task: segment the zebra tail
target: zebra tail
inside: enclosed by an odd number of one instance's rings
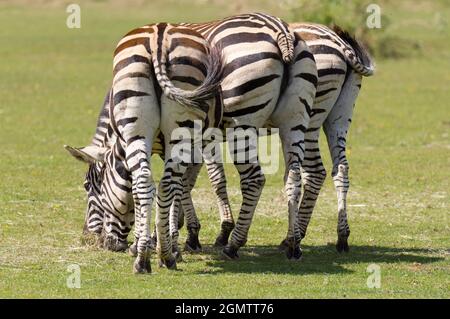
[[[294,55],[294,49],[295,43],[294,45],[295,37],[289,32],[280,32],[279,34],[278,32],[277,40],[278,46],[281,52],[283,61],[287,64],[289,64],[293,61]]]
[[[207,53],[206,70],[207,74],[202,84],[193,90],[184,90],[176,87],[168,76],[167,71],[168,49],[169,46],[164,44],[161,49],[162,53],[159,61],[158,54],[154,54],[152,59],[157,81],[165,95],[169,98],[187,107],[203,110],[206,101],[212,98],[218,94],[223,70],[222,56],[220,48],[213,48],[207,47]],[[163,42],[167,44],[168,40],[166,37]],[[156,52],[153,47],[151,51]]]
[[[372,58],[369,53],[360,42],[353,37],[346,31],[335,24],[332,29],[336,34],[352,48],[354,52],[345,51],[345,54],[347,61],[355,71],[363,76],[370,76],[374,74],[375,70],[375,64]]]

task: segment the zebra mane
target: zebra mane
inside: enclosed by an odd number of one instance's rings
[[[91,145],[102,147],[106,147],[108,144],[108,131],[112,129],[111,127],[110,114],[110,109],[111,87],[106,95],[98,116],[97,120],[95,133],[91,141]]]

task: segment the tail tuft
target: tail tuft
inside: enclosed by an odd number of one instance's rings
[[[295,39],[293,35],[289,33],[279,33],[277,37],[277,42],[282,55],[282,58],[285,63],[289,64],[293,61],[294,55],[294,39]]]
[[[335,25],[331,28],[337,35],[351,47],[356,55],[345,54],[354,69],[359,73],[364,76],[370,76],[374,74],[375,70],[375,66],[374,62],[369,53],[362,43],[357,40],[346,31],[340,27]]]

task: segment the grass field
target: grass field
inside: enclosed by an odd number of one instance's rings
[[[441,2],[397,1],[383,9],[393,27],[390,32],[419,42],[421,53],[402,60],[377,60],[378,74],[364,81],[348,140],[351,186],[348,200],[351,231],[349,254],[338,254],[335,249],[337,213],[334,189],[330,177],[325,183],[306,238],[303,243],[304,259],[298,263],[289,262],[276,248],[287,230],[287,209],[282,189],[282,173],[267,176],[267,183],[251,229],[248,244],[242,251],[240,261],[223,261],[211,245],[219,229],[217,207],[204,170],[192,195],[203,225],[201,237],[205,252],[197,255],[185,255],[176,272],[158,268],[153,258],[153,275],[138,276],[132,275],[132,258],[123,253],[114,253],[83,246],[80,241],[85,208],[85,194],[82,184],[86,167],[72,159],[62,148],[63,144],[81,146],[88,143],[94,131],[97,114],[111,79],[112,52],[117,40],[132,27],[155,21],[206,21],[232,13],[233,8],[218,1],[206,6],[202,1],[188,7],[185,3],[154,1],[152,6],[121,6],[118,1],[82,2],[82,29],[67,29],[65,6],[52,1],[25,7],[26,1],[13,1],[9,4],[0,3],[0,178],[0,298],[82,297],[193,298],[255,298],[264,297],[287,298],[375,298],[450,297],[450,92],[450,31],[449,27],[450,7]],[[226,168],[235,215],[240,201],[237,174],[231,166]],[[66,285],[69,264],[78,264],[81,268],[81,289],[69,289]],[[381,270],[381,289],[369,289],[366,284],[369,264],[378,264]],[[158,177],[161,162],[156,159],[154,166]],[[325,151],[324,156],[330,173],[329,156]],[[441,20],[435,28],[437,11]],[[277,6],[272,13],[283,14]],[[252,11],[268,8],[255,6]]]

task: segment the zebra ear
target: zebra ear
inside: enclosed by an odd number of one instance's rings
[[[102,147],[91,145],[80,148],[74,148],[68,145],[64,145],[64,147],[71,155],[77,159],[86,163],[91,164],[95,163],[97,161],[102,162],[104,161],[104,157],[106,150],[107,149]]]

